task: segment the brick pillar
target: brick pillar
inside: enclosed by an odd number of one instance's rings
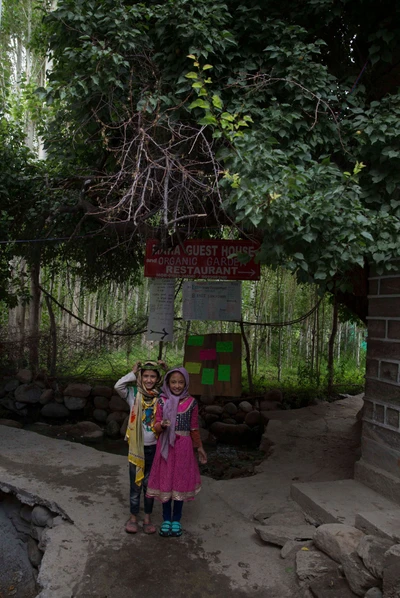
[[[355,478],[400,504],[400,270],[396,273],[379,276],[373,270],[369,281],[369,296],[368,339],[366,381],[363,420],[362,443],[362,457],[355,467]]]

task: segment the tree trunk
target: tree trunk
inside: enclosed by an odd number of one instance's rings
[[[328,386],[327,390],[330,397],[333,393],[334,369],[334,347],[338,324],[338,300],[336,294],[334,296],[333,313],[331,333],[329,340],[328,347],[328,362],[327,366],[328,372]]]
[[[34,263],[30,266],[30,282],[31,298],[29,316],[29,362],[31,369],[35,372],[37,372],[39,368],[39,324],[40,302],[40,291],[39,287],[40,283],[40,256],[36,256]]]
[[[48,365],[49,372],[51,376],[55,376],[56,372],[57,360],[57,331],[56,322],[52,305],[52,300],[45,294],[45,299],[49,315],[50,323],[51,350],[49,354],[50,359]]]
[[[249,387],[250,394],[253,394],[253,384],[251,368],[251,355],[250,348],[246,334],[244,329],[243,320],[241,320],[240,325],[241,332],[245,347],[246,356],[245,358]]]

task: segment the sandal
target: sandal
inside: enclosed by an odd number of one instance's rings
[[[171,527],[171,536],[176,537],[178,537],[182,535],[182,528],[180,522],[176,521],[173,521]]]
[[[128,520],[125,527],[125,531],[128,533],[133,534],[138,532],[138,524],[139,523]]]
[[[171,534],[171,522],[169,521],[164,521],[161,526],[159,530],[159,535],[165,537],[169,537]]]
[[[156,527],[150,522],[148,523],[143,523],[143,530],[145,534],[152,534],[156,532]]]

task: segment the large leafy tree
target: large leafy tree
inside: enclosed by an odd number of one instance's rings
[[[365,286],[358,291],[353,274],[359,271],[361,283],[368,263],[380,267],[399,255],[399,134],[399,7],[393,2],[334,0],[223,2],[172,0],[163,3],[104,0],[60,0],[45,24],[52,62],[49,85],[38,92],[53,108],[44,133],[50,157],[61,158],[70,182],[80,191],[76,202],[69,206],[121,236],[191,234],[201,226],[234,224],[247,234],[254,234],[262,240],[261,260],[271,264],[284,264],[296,271],[302,280],[313,280],[341,295],[361,317],[365,317]],[[62,205],[52,210],[55,221],[67,207]]]

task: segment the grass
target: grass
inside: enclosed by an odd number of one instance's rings
[[[283,406],[288,409],[303,407],[312,403],[317,399],[323,399],[330,400],[338,398],[339,394],[357,394],[363,391],[364,385],[365,363],[358,368],[353,360],[345,357],[335,364],[334,389],[334,397],[328,397],[327,388],[327,374],[326,363],[323,362],[319,376],[312,372],[303,361],[291,368],[283,368],[280,382],[278,378],[278,370],[270,362],[261,363],[258,371],[253,380],[253,396],[264,395],[268,390],[279,389],[283,395]],[[135,350],[131,355],[121,351],[95,353],[92,357],[86,354],[85,359],[71,359],[69,363],[64,363],[63,371],[58,374],[60,379],[86,381],[92,384],[99,383],[111,385],[130,370],[136,361],[157,360],[158,354],[158,347],[152,351],[144,348]],[[168,350],[165,359],[170,367],[182,363],[182,355]],[[250,396],[249,386],[245,364],[243,363],[242,375],[243,397]]]

